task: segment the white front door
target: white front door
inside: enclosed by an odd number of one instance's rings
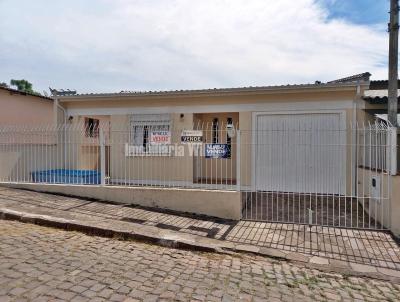
[[[346,131],[340,130],[341,113],[297,113],[295,114],[256,114],[255,155],[255,182],[257,190],[268,191],[314,193],[341,194],[345,192],[345,151]]]

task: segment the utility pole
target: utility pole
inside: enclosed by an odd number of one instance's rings
[[[397,127],[398,96],[398,42],[399,20],[399,5],[398,0],[390,0],[390,21],[388,30],[389,32],[389,63],[388,70],[389,68],[388,80],[389,78],[388,87],[388,120],[393,126]]]

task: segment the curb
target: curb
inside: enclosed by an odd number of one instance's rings
[[[400,284],[400,271],[361,264],[353,263],[314,256],[307,257],[302,254],[293,252],[282,251],[278,249],[242,244],[236,244],[215,239],[216,243],[202,242],[201,237],[200,240],[195,240],[196,236],[191,240],[175,236],[176,232],[162,230],[157,234],[145,234],[144,232],[128,231],[111,227],[103,227],[89,222],[85,222],[46,215],[28,213],[2,208],[0,208],[0,219],[5,220],[11,220],[43,226],[61,229],[68,231],[77,231],[92,236],[96,236],[126,240],[132,240],[145,243],[149,243],[171,248],[203,252],[234,255],[243,254],[251,254],[304,265],[308,268],[317,269],[326,273],[337,273],[349,276],[364,277],[388,281]]]
[[[8,210],[0,209],[0,219],[5,220],[19,221],[25,223],[29,223],[41,226],[51,227],[61,229],[68,231],[74,231],[83,233],[87,235],[104,237],[109,238],[117,238],[123,240],[133,240],[146,243],[151,243],[171,248],[191,250],[196,251],[221,253],[222,249],[205,245],[202,245],[198,243],[193,243],[182,240],[177,240],[166,238],[151,236],[140,233],[136,233],[96,226],[62,218],[51,217],[46,215],[29,214],[12,210]]]

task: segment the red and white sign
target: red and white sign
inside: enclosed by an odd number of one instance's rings
[[[171,144],[171,132],[169,131],[151,131],[150,136],[150,144],[153,145],[167,145]]]

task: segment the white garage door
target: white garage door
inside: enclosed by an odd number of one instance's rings
[[[266,114],[256,115],[256,124],[257,130],[255,136],[256,141],[255,152],[256,189],[263,191],[314,193],[341,194],[345,193],[345,131],[339,131],[341,115],[337,113],[308,113],[306,114]]]

